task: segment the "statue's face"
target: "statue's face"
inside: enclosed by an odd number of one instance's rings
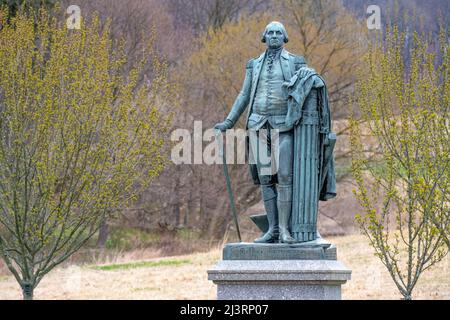
[[[282,26],[281,26],[277,24],[272,24],[268,26],[267,31],[265,36],[267,47],[273,49],[277,49],[283,46],[284,44],[285,39],[283,31]]]

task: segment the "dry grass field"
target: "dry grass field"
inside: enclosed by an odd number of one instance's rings
[[[168,258],[147,260],[151,253],[147,255],[144,251],[125,254],[105,264],[80,266],[74,265],[54,270],[44,279],[35,292],[35,299],[215,299],[215,286],[207,280],[207,269],[214,265],[222,253],[218,249],[209,252]],[[343,299],[400,299],[401,297],[385,269],[374,255],[365,238],[359,235],[329,238],[331,242],[337,245],[339,259],[352,269],[352,280],[343,286]],[[413,299],[450,299],[450,257],[447,258],[424,274],[416,287]],[[0,276],[0,299],[21,299],[21,293],[17,284],[11,276]]]

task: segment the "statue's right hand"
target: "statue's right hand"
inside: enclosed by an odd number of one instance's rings
[[[232,122],[228,119],[227,118],[224,122],[218,123],[213,127],[216,129],[222,131],[222,132],[232,128],[233,126]]]

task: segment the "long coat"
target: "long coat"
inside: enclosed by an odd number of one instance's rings
[[[246,129],[248,129],[249,116],[252,112],[253,103],[255,96],[261,71],[266,54],[264,51],[257,59],[252,59],[247,63],[245,79],[241,90],[235,101],[229,114],[227,117],[234,125],[248,106],[248,109],[246,119]],[[297,70],[299,70],[302,66],[306,66],[306,62],[304,58],[290,53],[283,48],[280,56],[281,62],[281,66],[285,82],[289,82]]]
[[[246,67],[246,76],[241,90],[232,107],[227,119],[231,121],[234,125],[248,106],[246,118],[246,130],[249,126],[249,118],[251,114],[259,78],[266,54],[264,51],[258,58],[249,60]],[[307,67],[305,59],[301,56],[290,54],[287,50],[283,49],[280,56],[283,75],[289,92],[288,107],[289,109],[288,114],[279,125],[285,128],[287,124],[290,127],[294,126],[299,119],[292,120],[297,116],[291,113],[299,108],[293,106],[293,100],[294,92],[298,93],[299,84],[298,71]],[[336,196],[335,187],[334,161],[331,158],[330,165],[324,170],[326,166],[322,166],[321,170],[324,177],[320,194],[320,200],[327,200]],[[331,123],[328,119],[330,118],[328,103],[328,98],[325,85],[319,87],[324,90],[319,90],[319,95],[323,97],[321,107],[329,112],[321,115],[329,121],[325,125],[329,131]],[[255,164],[250,164],[250,173],[255,184],[260,184],[257,168]],[[277,182],[277,177],[275,174],[271,180],[272,184]]]
[[[245,124],[245,128],[249,129],[249,121],[258,84],[262,67],[263,66],[267,51],[265,51],[257,58],[249,60],[246,66],[246,75],[240,92],[235,101],[227,118],[234,126],[244,111],[248,108]],[[283,48],[280,56],[281,66],[284,79],[287,83],[292,79],[293,75],[302,67],[306,67],[306,61],[302,56],[294,55]],[[250,171],[254,184],[260,184],[258,173],[256,165],[251,163],[250,166]],[[276,183],[277,179],[275,174],[271,179],[271,183]],[[284,118],[279,125],[284,127]],[[249,147],[248,136],[247,138],[247,153]]]

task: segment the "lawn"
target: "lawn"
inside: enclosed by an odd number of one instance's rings
[[[220,259],[221,251],[217,249],[207,253],[203,253],[159,259],[143,260],[134,255],[135,259],[111,261],[102,264],[78,266],[74,265],[64,268],[58,268],[50,273],[41,283],[35,292],[35,299],[215,299],[215,287],[207,278],[207,270],[211,267]],[[365,238],[359,235],[355,235],[327,239],[338,246],[338,258],[352,270],[352,280],[343,286],[343,299],[400,299],[401,297],[384,267],[373,254]],[[450,299],[450,257],[440,263],[425,273],[419,282],[413,295],[413,299]],[[21,299],[21,293],[18,285],[11,276],[1,276],[0,281],[0,299]]]

